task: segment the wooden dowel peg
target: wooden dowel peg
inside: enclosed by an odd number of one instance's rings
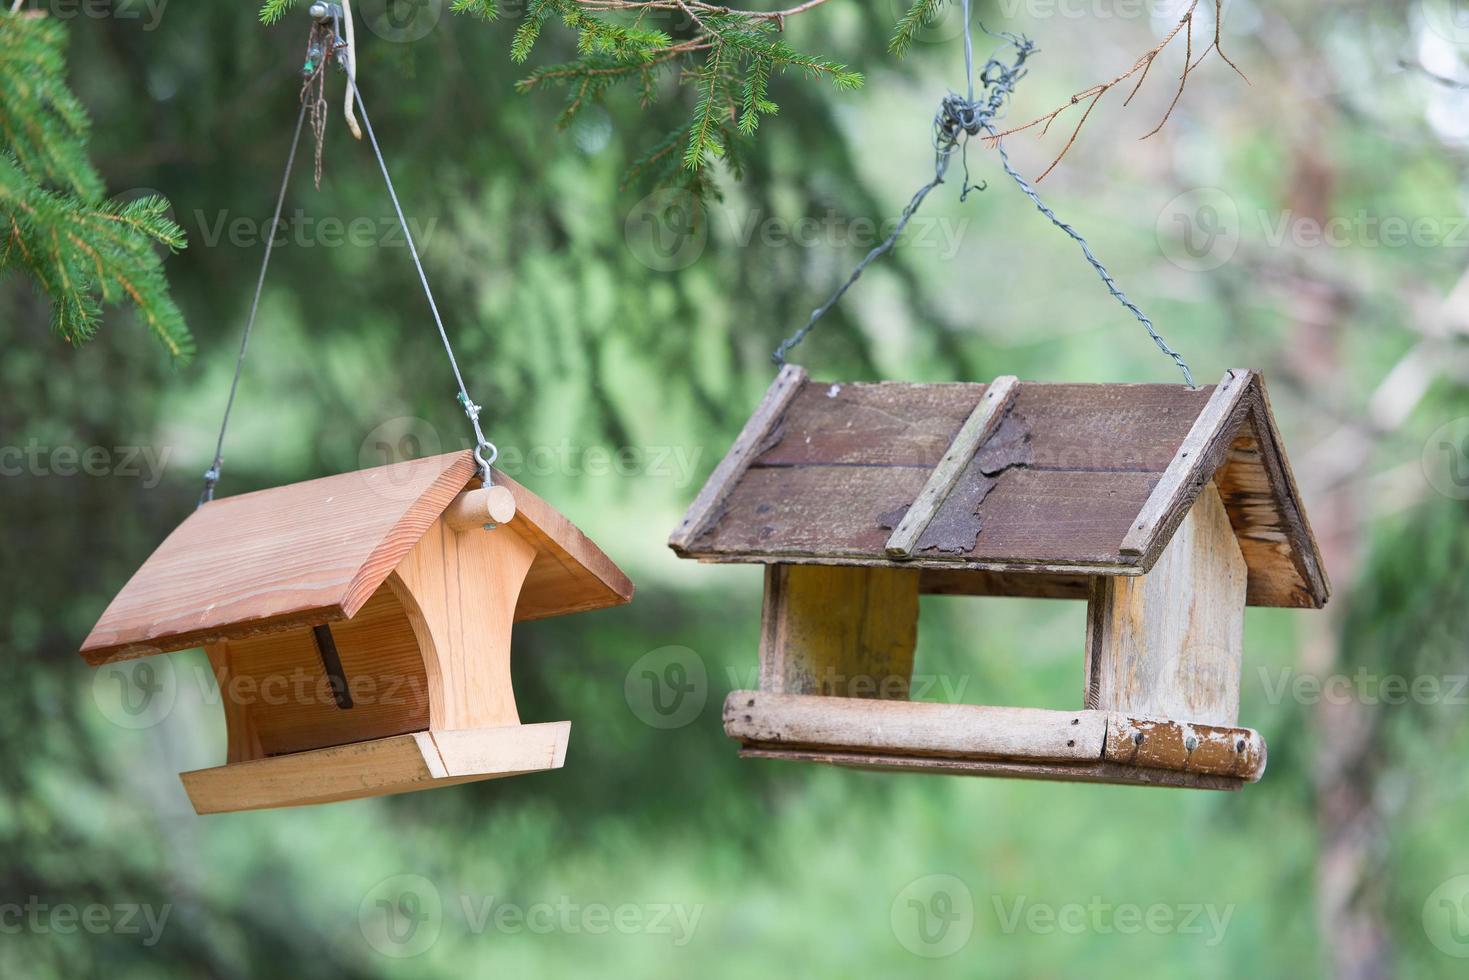
[[[508,524],[514,519],[516,512],[515,498],[507,486],[496,485],[470,490],[462,493],[454,499],[444,513],[444,522],[456,532]]]

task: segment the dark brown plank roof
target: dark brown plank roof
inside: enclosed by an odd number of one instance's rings
[[[1022,383],[1000,426],[981,446],[919,540],[911,559],[889,559],[884,545],[988,386],[981,384],[834,383],[810,381],[800,368],[787,368],[771,390],[778,403],[757,411],[759,431],[741,433],[742,458],[725,460],[669,544],[682,556],[711,561],[881,564],[1038,575],[1139,574],[1150,568],[1203,486],[1213,479],[1223,497],[1249,570],[1249,602],[1256,605],[1320,606],[1329,590],[1258,374],[1233,371],[1217,386]]]

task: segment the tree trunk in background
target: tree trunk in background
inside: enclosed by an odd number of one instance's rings
[[[1321,697],[1310,718],[1315,744],[1313,774],[1320,846],[1316,878],[1317,927],[1330,955],[1333,975],[1340,980],[1377,980],[1392,975],[1390,934],[1385,921],[1380,863],[1374,847],[1381,837],[1371,764],[1374,723],[1373,711],[1359,700]],[[1342,624],[1351,602],[1362,544],[1361,481],[1348,478],[1311,503],[1311,518],[1333,587],[1332,601],[1322,613],[1303,618],[1302,668],[1319,677],[1352,672],[1342,661]],[[1325,391],[1340,383],[1340,342],[1350,304],[1349,296],[1329,282],[1312,280],[1308,273],[1296,281],[1299,287],[1292,306],[1292,369],[1309,384]],[[1289,218],[1320,229],[1330,217],[1335,173],[1319,147],[1328,127],[1318,120],[1316,126],[1307,126],[1296,148],[1293,173],[1286,197]]]

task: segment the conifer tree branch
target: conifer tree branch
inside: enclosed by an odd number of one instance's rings
[[[192,354],[192,341],[182,315],[169,294],[157,245],[172,251],[186,246],[183,230],[167,217],[168,203],[157,196],[130,202],[106,201],[102,181],[85,152],[90,119],[66,85],[64,50],[67,35],[64,25],[44,17],[13,13],[0,15],[0,195],[0,226],[8,229],[0,259],[0,276],[12,271],[28,273],[50,301],[52,330],[73,345],[94,336],[105,304],[129,300],[148,329],[175,360]]]

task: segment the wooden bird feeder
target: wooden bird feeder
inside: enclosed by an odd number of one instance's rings
[[[498,473],[492,487],[480,487],[472,454],[459,452],[210,501],[173,532],[113,600],[81,648],[92,666],[204,645],[222,693],[228,733],[227,765],[181,774],[198,813],[313,804],[436,787],[561,767],[571,723],[521,724],[511,683],[510,642],[513,623],[628,603],[634,586],[588,538],[541,499]]]
[[[1237,726],[1244,606],[1321,607],[1330,591],[1259,375],[1231,370],[1216,386],[1039,384],[1003,377],[986,384],[812,383],[798,367],[786,367],[669,541],[680,557],[766,566],[759,691],[734,691],[725,703],[725,727],[746,756],[814,761],[867,768],[1224,789],[1258,780],[1265,766],[1265,743],[1257,732]],[[920,593],[1082,599],[1088,603],[1082,707],[1069,711],[909,701]]]

